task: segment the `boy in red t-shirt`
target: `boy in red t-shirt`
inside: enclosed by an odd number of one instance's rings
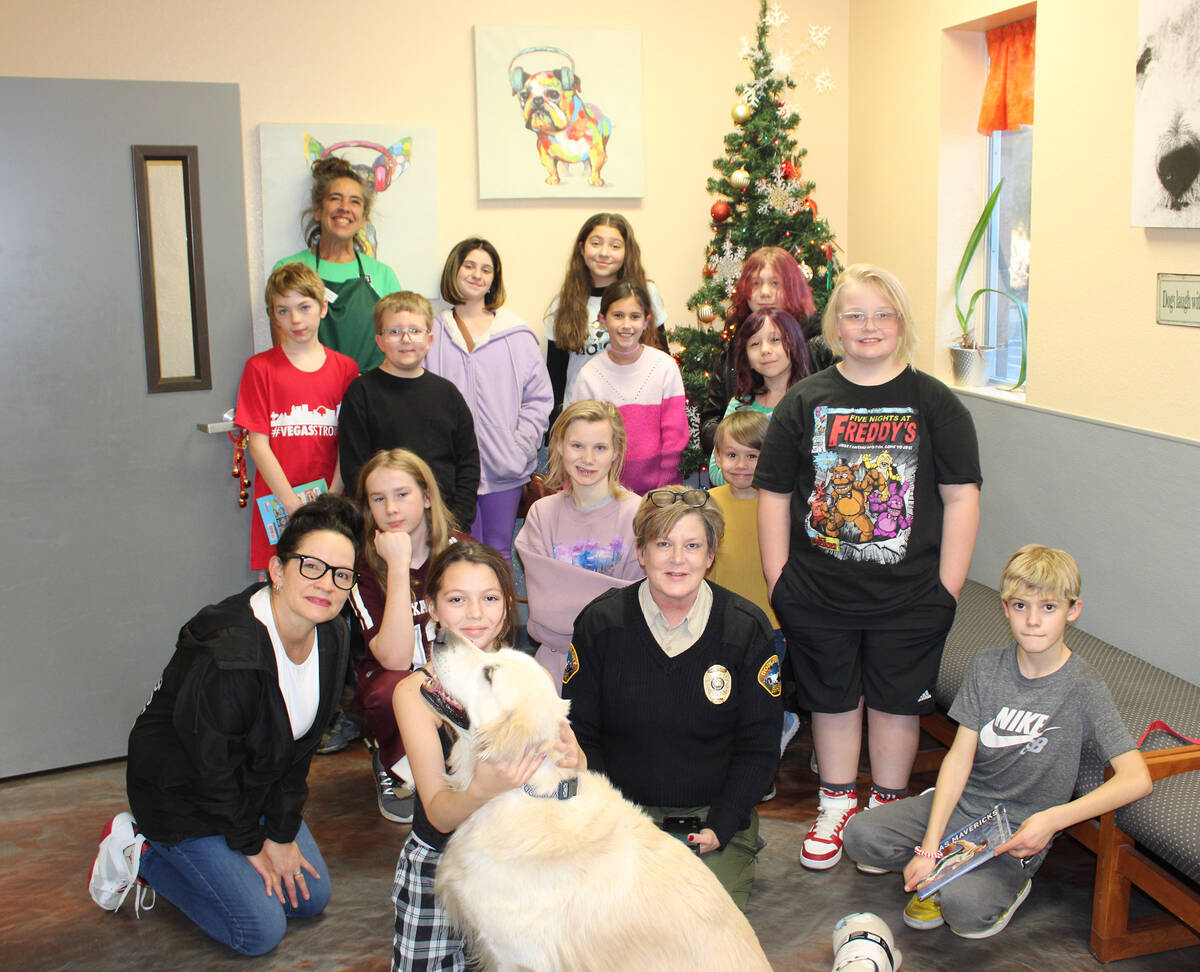
[[[323,478],[331,493],[342,493],[337,446],[338,415],[345,390],[359,371],[353,359],[326,348],[318,341],[318,327],[328,308],[324,285],[314,270],[295,262],[276,267],[266,283],[265,300],[278,345],[252,357],[246,363],[239,387],[235,422],[249,433],[248,449],[255,465],[254,498],[274,494],[289,516],[304,502],[293,488]],[[256,501],[253,507],[251,535],[251,569],[265,571],[274,548]]]

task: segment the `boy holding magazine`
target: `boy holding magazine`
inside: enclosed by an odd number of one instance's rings
[[[1067,552],[1039,545],[1026,545],[1010,557],[1001,578],[1001,600],[1015,640],[1008,645],[978,652],[948,715],[960,724],[932,791],[857,814],[845,827],[845,850],[867,874],[903,869],[905,892],[913,892],[937,866],[942,839],[1003,802],[1015,833],[996,849],[996,857],[951,882],[927,900],[909,899],[903,919],[910,928],[931,929],[946,923],[957,936],[974,939],[988,938],[1002,931],[1030,892],[1031,882],[1055,833],[1148,795],[1152,788],[1149,772],[1116,710],[1103,677],[1065,645],[1064,630],[1081,612],[1079,567]],[[1072,800],[1083,743],[1094,740],[1100,758],[1112,765],[1113,776],[1091,792]]]

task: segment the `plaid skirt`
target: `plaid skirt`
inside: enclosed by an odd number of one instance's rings
[[[423,972],[437,970],[448,972],[463,972],[467,967],[464,939],[456,933],[434,892],[434,883],[438,862],[443,855],[411,832],[401,850],[396,870],[393,894],[396,915],[392,965],[393,972]]]

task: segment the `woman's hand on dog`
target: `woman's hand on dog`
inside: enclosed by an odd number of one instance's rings
[[[557,767],[582,771],[587,769],[586,757],[579,745],[575,736],[568,723],[564,723],[560,732],[560,742],[555,748],[560,757],[556,762]]]
[[[697,833],[689,834],[687,838],[689,846],[695,849],[701,854],[705,854],[719,849],[720,844],[713,830],[709,828],[704,828]]]

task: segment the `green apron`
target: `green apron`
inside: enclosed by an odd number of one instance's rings
[[[374,309],[379,297],[371,284],[370,278],[364,271],[358,252],[354,255],[358,266],[358,276],[338,283],[322,280],[327,289],[336,294],[336,299],[330,300],[327,314],[319,326],[318,337],[323,346],[347,355],[356,361],[362,374],[382,364],[384,357],[375,340]],[[318,277],[320,261],[318,254],[314,248]]]

